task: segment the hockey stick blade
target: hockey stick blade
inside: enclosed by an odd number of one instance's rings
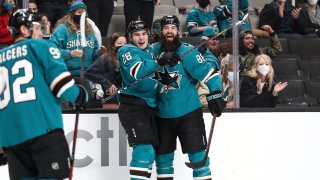
[[[197,162],[185,162],[186,166],[190,168],[195,169],[202,167],[205,165],[208,158],[208,156],[209,152],[212,139],[213,132],[216,120],[216,114],[214,114],[213,119],[210,130],[209,135],[206,152],[204,157],[201,161]]]

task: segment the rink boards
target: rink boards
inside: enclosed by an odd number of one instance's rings
[[[320,179],[320,173],[319,169],[320,165],[320,112],[257,112],[253,113],[237,112],[225,113],[221,117],[217,119],[210,152],[212,173],[215,180],[313,180]],[[129,179],[128,166],[131,155],[131,151],[127,144],[126,136],[122,128],[116,113],[112,114],[96,113],[98,114],[81,114],[80,116],[76,155],[76,167],[74,170],[74,180],[103,180],[110,179],[125,180]],[[182,154],[179,147],[176,152],[175,163],[175,180],[192,180],[192,171],[183,164],[188,161],[187,156]],[[66,135],[71,147],[75,117],[75,114],[63,114]],[[0,167],[0,180],[9,180],[7,166]],[[212,117],[208,112],[204,114],[207,131],[209,130]],[[151,179],[155,180],[155,170]]]

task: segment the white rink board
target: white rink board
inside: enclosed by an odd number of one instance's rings
[[[217,118],[216,126],[213,135],[213,140],[210,152],[212,173],[215,180],[320,180],[320,140],[320,112],[275,112],[273,113],[224,113],[221,118]],[[74,170],[74,180],[103,180],[108,179],[129,180],[128,168],[126,165],[130,163],[131,151],[125,140],[125,135],[120,132],[121,138],[119,136],[119,122],[117,114],[80,114],[79,130],[76,153],[77,163],[78,167]],[[175,180],[192,180],[192,171],[183,164],[187,161],[187,156],[181,154],[180,148],[176,151],[175,164]],[[66,133],[70,139],[73,132],[75,115],[68,114],[64,114],[64,120]],[[0,167],[0,180],[9,180],[7,169],[7,165]],[[207,133],[209,132],[210,125],[212,117],[209,113],[205,113]],[[151,179],[155,180],[155,170]]]

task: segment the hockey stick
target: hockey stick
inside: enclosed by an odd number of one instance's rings
[[[86,13],[85,11],[81,14],[80,23],[80,27],[81,41],[82,51],[83,51],[81,63],[80,76],[80,77],[79,81],[81,85],[83,80],[84,63],[85,65],[86,55],[86,44],[85,29],[85,25]],[[73,141],[72,152],[70,161],[69,180],[72,180],[73,174],[73,170],[75,158],[76,143],[77,139],[78,127],[79,120],[80,108],[81,107],[77,106],[76,113],[75,124],[74,128]]]
[[[138,79],[135,81],[134,81],[125,87],[121,88],[115,93],[111,95],[106,98],[102,99],[103,104],[104,103],[111,99],[118,94],[119,94],[123,91],[136,84],[149,76],[154,73],[158,71],[162,67],[160,67],[155,70],[145,75],[139,79]],[[188,54],[197,49],[205,44],[209,41],[218,37],[226,32],[231,29],[232,29],[232,26],[231,26],[226,29],[220,32],[214,36],[196,45],[192,48],[187,51],[181,55],[180,56],[182,60],[187,54]],[[242,23],[247,19],[248,15],[247,13],[242,20],[236,23],[235,27]]]
[[[216,114],[214,114],[210,129],[208,142],[206,152],[204,157],[201,161],[193,163],[191,162],[185,162],[186,166],[193,169],[199,168],[204,166],[207,160],[209,152],[212,139],[213,132],[216,120]]]

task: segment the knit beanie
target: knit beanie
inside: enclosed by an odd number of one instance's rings
[[[72,3],[69,7],[69,13],[71,13],[76,10],[81,8],[86,10],[87,12],[87,6],[81,1],[76,1]]]

